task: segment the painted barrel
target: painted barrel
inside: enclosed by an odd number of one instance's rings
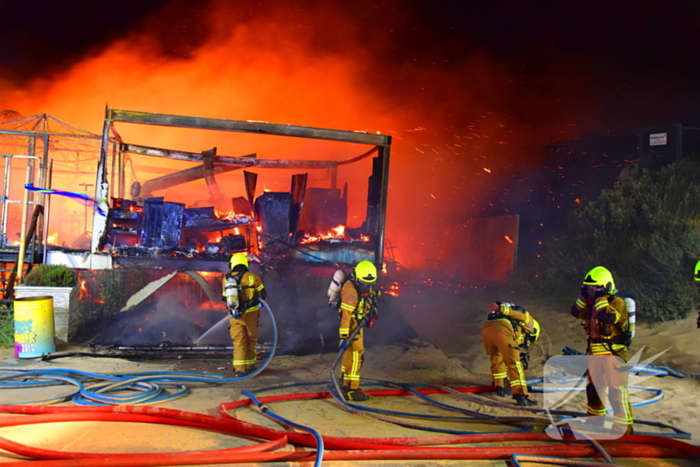
[[[34,358],[55,352],[53,298],[49,296],[37,296],[14,299],[15,358]]]

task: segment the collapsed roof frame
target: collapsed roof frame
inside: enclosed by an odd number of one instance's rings
[[[109,185],[107,181],[107,163],[108,147],[111,141],[110,132],[120,143],[119,151],[115,156],[114,164],[117,168],[118,190],[120,197],[124,195],[124,153],[129,152],[203,163],[203,154],[161,149],[124,143],[113,125],[117,122],[194,129],[227,131],[266,135],[295,137],[374,146],[370,150],[356,157],[343,161],[281,160],[216,156],[214,162],[239,165],[245,167],[316,169],[323,168],[330,169],[332,174],[331,185],[335,187],[337,180],[337,167],[357,161],[377,152],[381,171],[380,191],[378,195],[378,206],[370,206],[377,209],[378,221],[376,236],[377,241],[374,254],[376,266],[382,266],[384,250],[391,136],[361,132],[287,125],[253,121],[245,121],[185,116],[113,109],[106,108],[103,128],[102,141],[95,186],[96,190],[95,197],[98,207],[104,212],[108,211]],[[100,214],[100,209],[95,209],[93,217],[93,229],[91,253],[98,253],[101,239],[104,235],[107,227],[107,217]]]

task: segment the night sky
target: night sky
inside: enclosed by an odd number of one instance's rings
[[[355,25],[356,33],[365,40],[380,71],[371,76],[372,83],[381,92],[392,94],[398,74],[410,73],[410,67],[432,68],[446,73],[463,73],[462,84],[469,85],[470,76],[459,67],[467,57],[479,56],[496,65],[509,82],[516,82],[522,99],[500,102],[497,95],[489,97],[495,106],[507,106],[509,114],[532,125],[551,124],[553,119],[571,119],[585,129],[596,131],[672,121],[695,125],[700,121],[698,82],[700,78],[700,40],[697,32],[700,25],[700,3],[691,0],[658,2],[644,1],[529,2],[511,1],[408,1],[336,2],[335,11]],[[154,34],[165,57],[184,59],[207,40],[208,30],[202,14],[212,7],[212,1],[152,0],[124,0],[117,2],[87,0],[22,2],[7,0],[0,1],[0,68],[4,79],[16,85],[38,77],[47,77],[99,51],[110,42],[145,29]],[[322,52],[341,54],[348,52],[341,33],[311,22],[303,16],[323,2],[289,1],[296,13],[288,17],[290,28],[312,29],[314,45]],[[267,15],[269,2],[258,2],[252,6],[236,7],[239,14],[230,19],[233,26]],[[392,98],[400,101],[404,92],[420,93],[435,83],[417,83]]]

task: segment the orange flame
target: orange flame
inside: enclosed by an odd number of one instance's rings
[[[414,205],[415,174],[439,169],[441,176],[422,177],[423,190],[442,200],[451,186],[461,187],[457,203],[472,199],[472,188],[463,189],[463,180],[475,172],[473,163],[461,164],[487,152],[501,136],[495,132],[490,142],[482,137],[503,125],[480,104],[456,123],[454,110],[463,111],[462,99],[453,99],[454,94],[480,102],[482,79],[506,96],[518,87],[497,71],[502,66],[483,59],[462,59],[445,67],[406,64],[414,81],[390,89],[416,111],[368,112],[367,108],[377,109],[378,94],[375,79],[362,79],[377,69],[372,56],[382,57],[391,43],[388,31],[403,29],[404,14],[391,16],[391,26],[369,38],[357,33],[355,22],[332,8],[332,2],[319,2],[318,8],[304,10],[291,2],[278,2],[264,14],[248,15],[244,3],[218,0],[198,18],[195,30],[206,31],[210,40],[187,48],[187,57],[177,55],[184,51],[173,45],[174,56],[159,45],[186,44],[190,29],[169,28],[181,2],[166,2],[172,6],[145,22],[143,27],[106,46],[48,79],[29,80],[17,90],[3,82],[0,86],[0,97],[5,107],[19,110],[26,115],[48,113],[98,134],[103,124],[98,111],[106,101],[119,103],[118,108],[217,118],[249,119],[352,130],[380,129],[396,133],[400,157],[393,160],[405,170],[393,170],[387,230],[392,232],[392,243],[405,246],[397,251],[400,256],[430,256],[431,245],[412,247],[415,219],[423,219],[422,224],[435,224],[454,208],[448,204]],[[210,146],[212,136],[193,137],[191,131],[162,131],[151,126],[127,125],[118,129],[129,143],[145,141],[151,146],[196,151]],[[277,159],[279,139],[258,142],[258,138],[241,139],[216,136],[220,155],[240,155],[254,152]],[[217,175],[217,181],[229,197],[242,195],[242,177],[232,173]],[[200,198],[204,183],[196,181],[162,194],[168,198],[172,192],[191,202]],[[348,219],[362,220],[367,197],[352,195],[348,200]],[[366,186],[366,173],[339,174],[338,185]],[[452,146],[438,146],[430,134],[439,127],[454,128],[453,135],[442,136]],[[429,123],[416,120],[437,102],[445,105],[442,114],[436,113]],[[56,189],[75,190],[77,174],[54,181]],[[312,151],[316,146],[306,141],[290,144],[292,154]],[[408,93],[428,77],[435,80],[430,92]],[[275,184],[267,177],[260,183],[271,184],[273,191],[288,191],[289,177]],[[181,36],[165,42],[151,36],[161,28]],[[476,81],[458,79],[466,71],[476,71]],[[79,176],[81,181],[96,182],[93,174]],[[392,99],[380,103],[381,109],[392,109]],[[357,155],[357,148],[349,148],[343,158]],[[441,170],[449,162],[455,163],[454,170]],[[209,72],[211,63],[218,63],[216,73]],[[442,159],[424,156],[436,152]],[[497,173],[498,162],[489,157]],[[333,96],[333,106],[328,106],[328,96]],[[383,48],[375,53],[366,53],[376,47]],[[455,73],[437,71],[446,67]],[[159,169],[173,163],[166,160]]]
[[[88,291],[86,285],[86,280],[82,280],[78,283],[80,284],[79,291],[79,297],[77,298],[81,299],[85,297],[88,293]]]
[[[399,295],[400,286],[398,282],[394,282],[389,288],[389,290],[386,290],[385,293],[392,296],[396,297],[400,296]]]
[[[310,236],[302,238],[300,241],[301,244],[307,244],[317,242],[323,240],[334,238],[339,239],[349,240],[350,239],[346,234],[346,226],[342,225],[337,226],[328,230],[328,232]],[[366,241],[370,241],[369,236],[361,235],[359,240]]]

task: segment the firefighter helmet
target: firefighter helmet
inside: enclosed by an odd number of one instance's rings
[[[534,323],[532,330],[531,332],[530,330],[530,337],[533,342],[537,341],[541,333],[541,327],[537,320],[536,321],[533,317],[532,320],[533,324]]]
[[[696,282],[700,282],[700,261],[698,261],[695,266],[694,275],[694,279]]]
[[[249,265],[249,264],[248,260],[245,254],[240,252],[232,255],[230,259],[230,268],[232,271],[235,267],[239,265],[244,265],[247,269]]]
[[[583,283],[585,285],[590,285],[604,288],[607,293],[612,295],[618,292],[614,282],[613,276],[607,268],[601,266],[597,266],[588,272],[585,277]]]
[[[357,280],[367,283],[374,283],[377,279],[377,270],[375,266],[372,262],[365,260],[358,263],[354,269],[354,273]]]

